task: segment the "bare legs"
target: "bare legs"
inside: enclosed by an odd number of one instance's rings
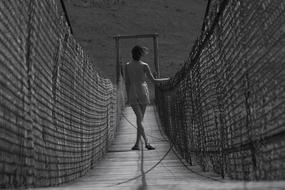
[[[141,105],[140,103],[139,107],[140,106],[142,114],[142,119],[143,121],[144,117],[146,109],[146,105]]]
[[[142,124],[142,120],[143,120],[146,108],[146,105],[142,105],[136,104],[137,105],[132,105],[132,109],[133,109],[136,115],[137,121],[137,136],[135,146],[138,146],[139,145],[140,137],[142,136],[146,145],[148,144],[148,140],[145,134],[145,132]]]

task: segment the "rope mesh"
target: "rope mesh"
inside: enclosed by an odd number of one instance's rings
[[[285,173],[285,127],[285,62],[285,2],[281,0],[271,1],[272,0],[255,1],[229,0],[217,1],[212,0],[204,19],[204,23],[200,38],[198,39],[182,69],[166,84],[161,85],[156,90],[156,100],[159,112],[165,131],[180,153],[190,164],[199,163],[204,171],[212,170],[220,174],[234,179],[251,180],[273,180],[284,179]]]
[[[123,105],[123,96],[121,92],[122,84],[115,87],[110,80],[104,79],[99,76],[95,67],[71,35],[68,27],[63,19],[58,15],[57,8],[54,1],[27,0],[0,1],[0,87],[0,180],[0,188],[43,186],[56,185],[73,180],[83,175],[101,158],[114,135]]]

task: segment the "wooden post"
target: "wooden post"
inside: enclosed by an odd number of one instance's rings
[[[119,84],[120,80],[121,68],[120,61],[120,57],[119,42],[119,37],[115,37],[116,54],[116,83]]]
[[[159,78],[160,77],[159,66],[158,50],[158,42],[157,35],[155,35],[154,37],[153,35],[153,39],[154,55],[154,61],[156,73],[156,78]]]

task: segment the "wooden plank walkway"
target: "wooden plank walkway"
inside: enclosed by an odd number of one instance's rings
[[[149,106],[146,111],[144,122],[145,129],[151,144],[155,146],[156,150],[149,151],[144,149],[144,151],[130,151],[135,141],[136,135],[135,123],[136,119],[131,107],[127,107],[124,112],[124,116],[121,121],[116,137],[113,142],[104,158],[91,170],[83,177],[71,183],[65,184],[58,187],[44,188],[36,188],[39,190],[97,190],[107,190],[111,189],[116,190],[157,190],[161,189],[166,190],[192,190],[233,189],[285,189],[285,182],[238,182],[222,180],[219,176],[209,173],[202,172],[199,166],[188,166],[189,170],[179,160],[171,149],[169,142],[165,139],[163,134],[161,133],[157,116],[153,106]]]

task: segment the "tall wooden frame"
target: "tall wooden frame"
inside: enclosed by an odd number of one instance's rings
[[[152,34],[148,34],[134,35],[120,35],[114,36],[116,52],[116,75],[117,75],[116,79],[117,85],[120,81],[120,79],[122,64],[121,66],[120,59],[120,40],[124,39],[141,38],[152,38],[153,40],[154,56],[154,60],[155,68],[157,75],[156,77],[160,77],[159,67],[158,50],[158,36],[160,36],[156,33]]]

